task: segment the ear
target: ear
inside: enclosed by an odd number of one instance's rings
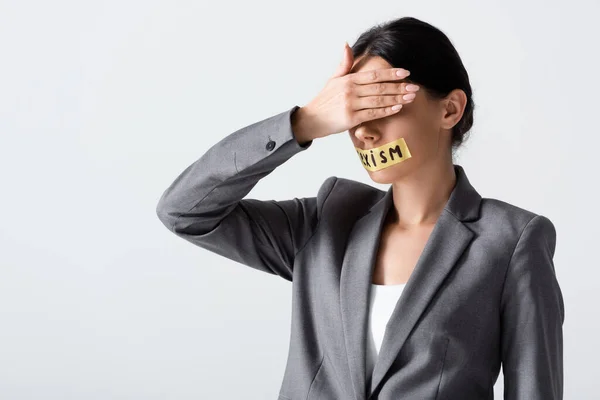
[[[442,122],[441,126],[446,129],[452,129],[461,119],[464,113],[465,108],[467,103],[467,97],[465,93],[462,89],[455,89],[449,93],[443,101],[443,105],[444,113],[442,117]]]

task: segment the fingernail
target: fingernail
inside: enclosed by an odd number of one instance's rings
[[[410,84],[406,85],[406,90],[411,91],[415,91],[419,90],[419,86],[414,84]]]

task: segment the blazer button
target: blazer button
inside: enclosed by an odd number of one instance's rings
[[[268,142],[266,146],[266,149],[270,151],[274,148],[276,143],[272,140]]]

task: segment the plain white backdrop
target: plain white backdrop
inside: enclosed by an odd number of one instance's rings
[[[0,400],[239,399],[275,399],[284,373],[290,332],[291,283],[202,250],[170,233],[154,213],[158,198],[177,175],[216,142],[237,129],[309,101],[319,92],[341,59],[344,41],[352,45],[360,33],[375,24],[403,16],[414,16],[441,28],[453,41],[470,75],[476,106],[474,127],[457,160],[482,196],[497,198],[549,217],[557,228],[556,271],[565,301],[564,344],[565,399],[598,399],[600,248],[598,128],[600,81],[598,44],[600,7],[598,1],[334,1],[296,2],[274,1],[231,2],[199,1],[0,1],[0,340]],[[273,199],[313,196],[324,179],[333,174],[385,188],[369,180],[346,132],[321,139],[263,179],[247,197]],[[502,398],[502,372],[495,385],[495,398]]]

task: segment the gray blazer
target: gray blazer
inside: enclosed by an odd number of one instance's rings
[[[454,165],[458,180],[393,311],[371,379],[365,369],[369,290],[384,218],[392,205],[391,185],[387,192],[353,180],[332,176],[325,180],[314,197],[275,201],[244,198],[258,181],[294,155],[311,147],[312,141],[302,147],[294,137],[290,118],[295,107],[233,132],[213,146],[175,179],[162,195],[155,210],[162,223],[176,235],[200,247],[237,262],[292,282],[292,318],[290,346],[278,400],[383,400],[416,399],[459,400],[493,399],[493,387],[502,364],[504,379],[504,400],[557,400],[563,397],[563,337],[564,305],[553,262],[556,234],[553,223],[546,217],[493,198],[482,198],[470,183],[461,165]]]

